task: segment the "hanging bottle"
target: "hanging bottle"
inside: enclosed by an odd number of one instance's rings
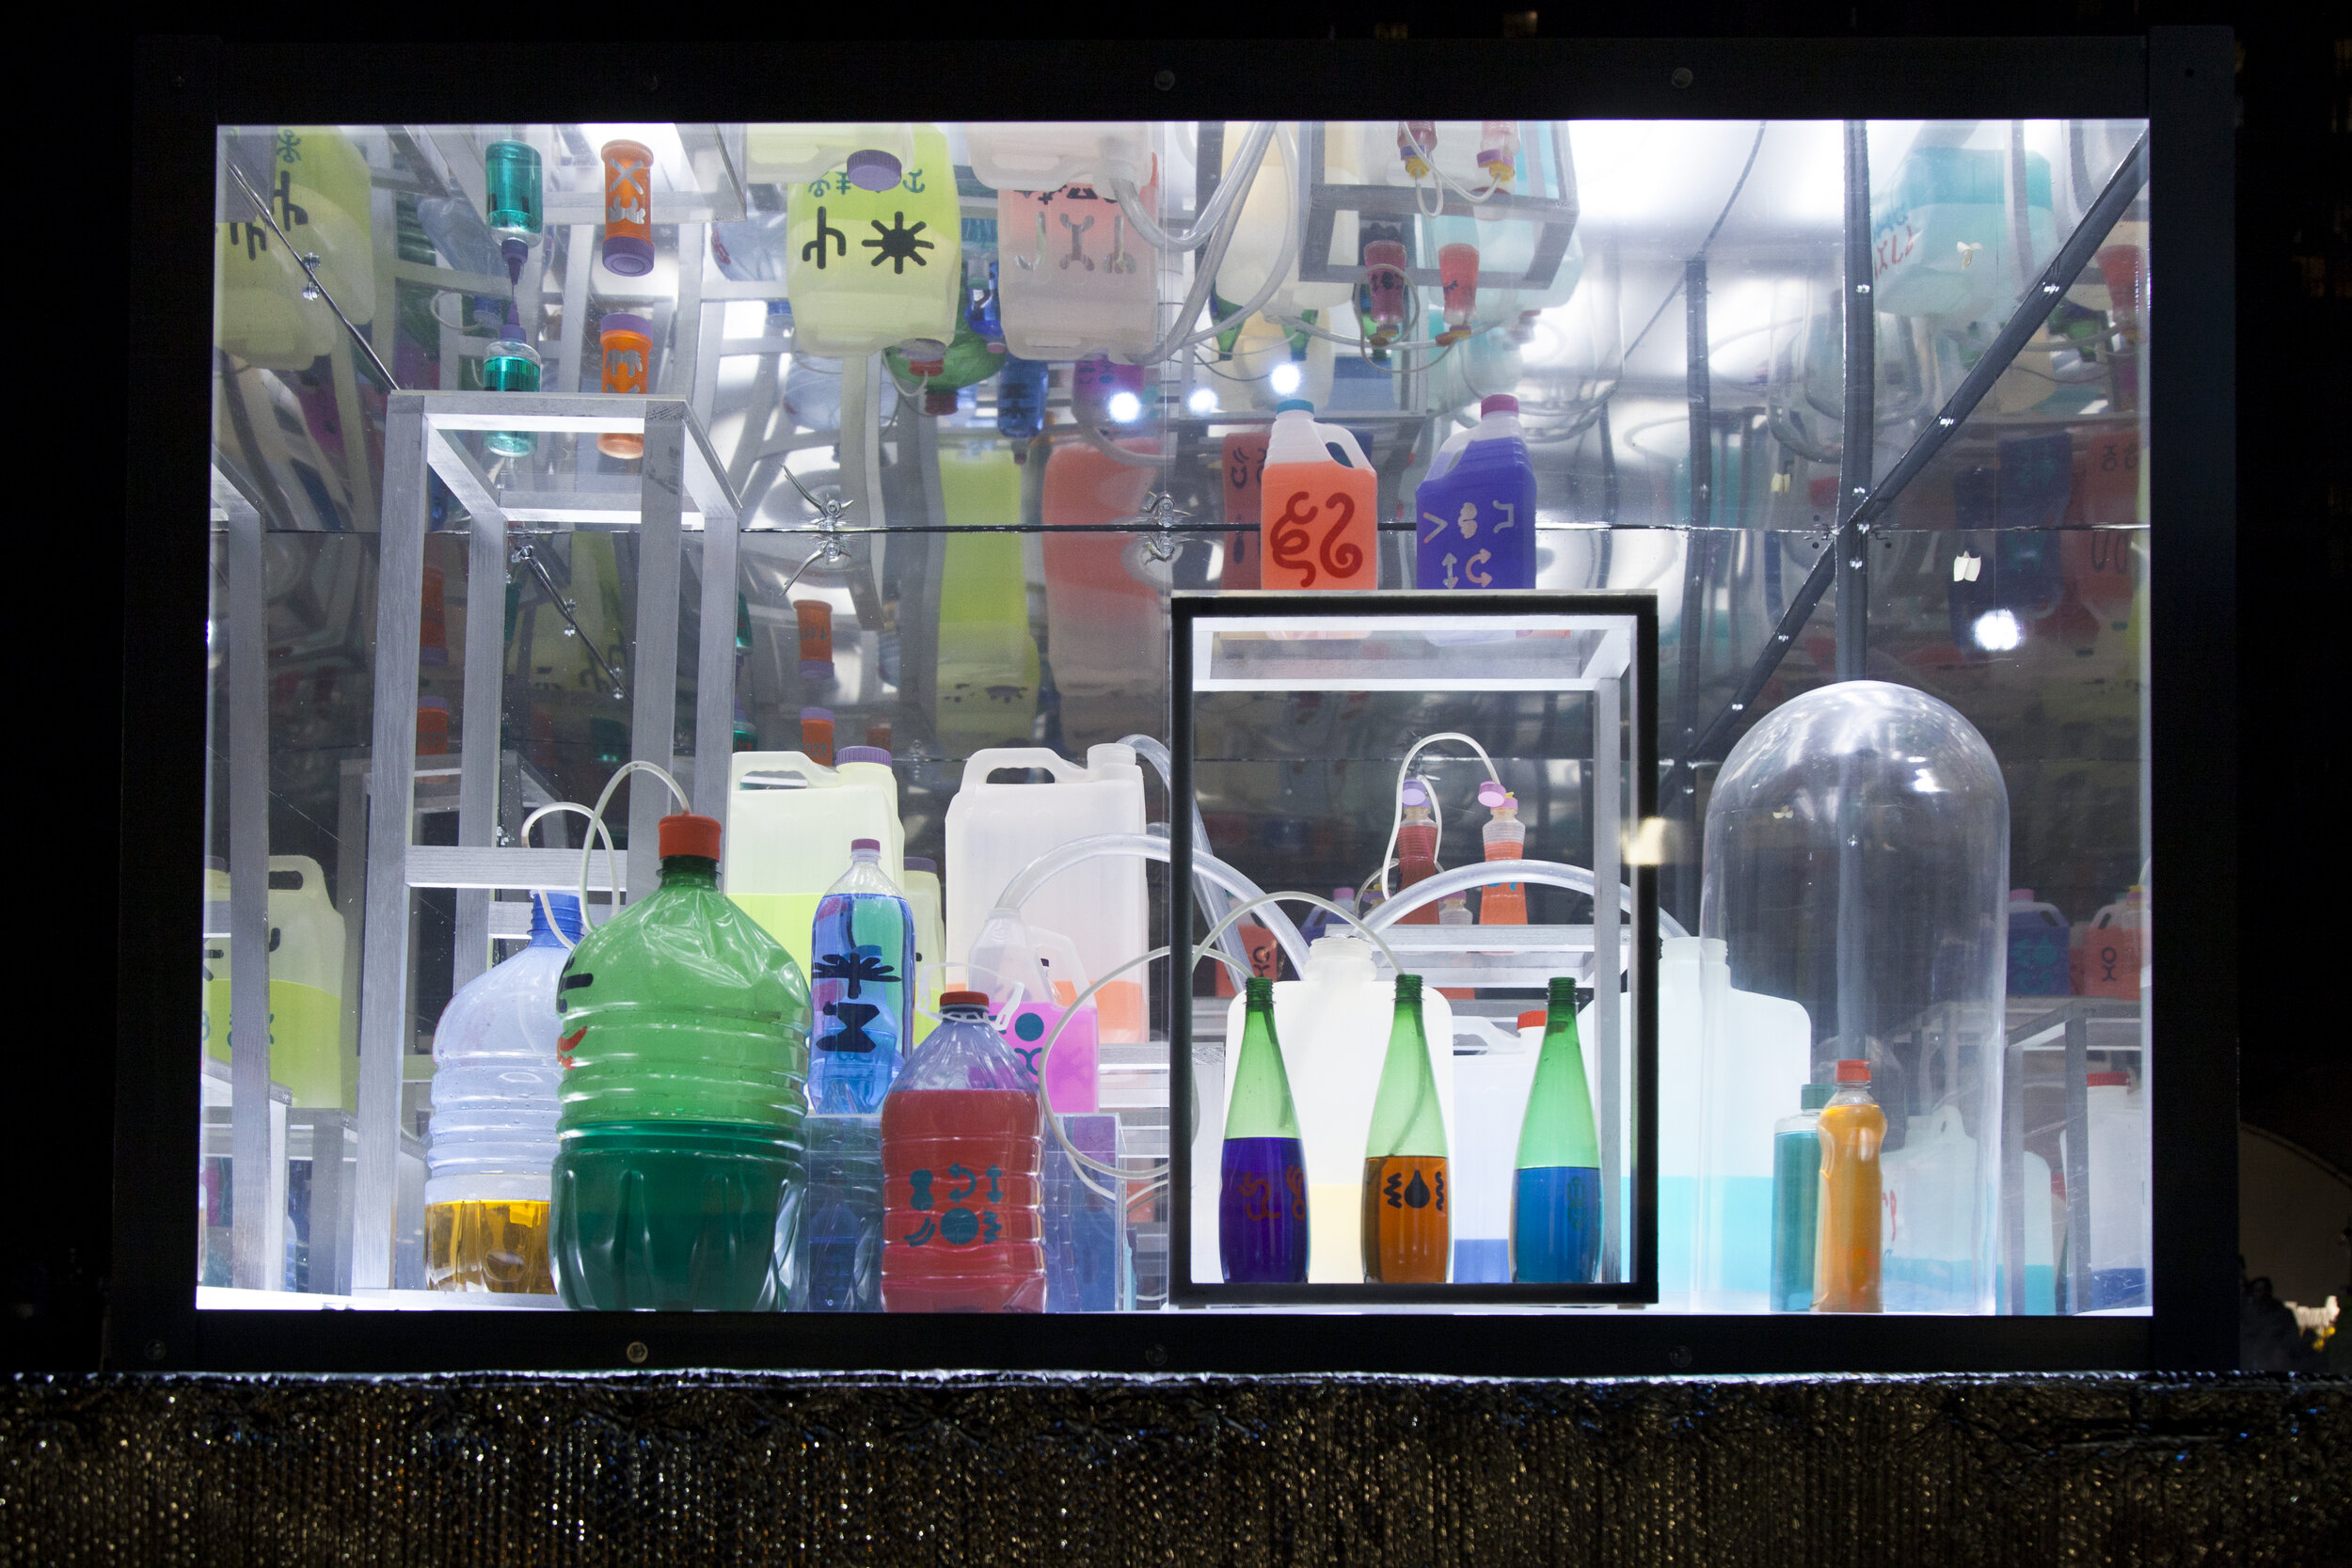
[[[1527,826],[1519,819],[1516,797],[1491,779],[1480,786],[1478,800],[1493,814],[1481,830],[1486,862],[1517,861],[1523,858]],[[1488,883],[1481,892],[1479,924],[1491,926],[1528,924],[1526,887],[1525,882]]]
[[[1839,1060],[1836,1069],[1836,1091],[1820,1113],[1820,1189],[1812,1309],[1817,1312],[1880,1312],[1883,1259],[1882,1152],[1887,1120],[1870,1092],[1870,1068],[1865,1060]]]
[[[542,356],[530,345],[510,299],[497,340],[487,348],[481,370],[485,390],[535,392],[541,388]],[[509,456],[525,456],[535,451],[536,434],[527,431],[490,431],[484,436],[485,446],[491,451]]]
[[[1420,779],[1407,778],[1402,787],[1402,820],[1397,832],[1397,855],[1400,893],[1436,874],[1438,869],[1436,857],[1438,830],[1433,816],[1431,798],[1426,786]],[[1400,917],[1399,924],[1438,925],[1438,911],[1435,906],[1424,905]]]
[[[996,403],[998,434],[1012,443],[1014,462],[1025,462],[1028,443],[1040,434],[1047,394],[1048,366],[1042,362],[1008,356],[999,373]]]
[[[1437,134],[1435,122],[1424,120],[1400,121],[1397,141],[1399,156],[1407,175],[1415,182],[1428,178],[1430,171],[1429,156],[1437,150]]]
[[[877,1113],[903,1059],[911,1035],[914,935],[911,907],[882,865],[882,842],[871,837],[852,840],[850,866],[819,901],[812,930],[812,1001],[815,1010],[808,1090],[811,1110],[822,1114],[865,1115]]]
[[[886,1212],[881,1291],[885,1311],[1042,1312],[1046,1303],[1046,1268],[1042,1239],[1040,1115],[1035,1081],[989,1022],[985,992],[951,990],[942,995],[942,1021],[915,1051],[882,1105],[882,1142]]]
[[[1442,245],[1438,252],[1445,328],[1436,333],[1436,342],[1448,346],[1468,337],[1476,320],[1480,258],[1476,245],[1458,242]]]
[[[1361,1195],[1360,1246],[1366,1283],[1442,1284],[1447,1280],[1451,1257],[1449,1164],[1445,1126],[1422,1023],[1421,975],[1400,974],[1395,981],[1395,1009],[1367,1142]]]
[[[543,178],[540,153],[525,142],[507,140],[490,143],[485,150],[485,174],[487,190],[486,224],[498,242],[510,277],[510,283],[517,283],[530,250],[540,244],[543,236]]]
[[[601,357],[601,390],[610,395],[644,395],[649,391],[652,347],[650,324],[644,316],[611,310],[599,320],[598,336]],[[596,436],[596,451],[605,455],[625,460],[641,458],[644,451],[643,434],[606,431]]]
[[[1303,1283],[1307,1278],[1310,1245],[1309,1211],[1303,1148],[1275,1023],[1272,979],[1253,975],[1247,982],[1246,1017],[1221,1152],[1218,1230],[1223,1276],[1228,1283]]]
[[[1587,1284],[1594,1279],[1599,1257],[1604,1204],[1593,1108],[1576,1024],[1577,987],[1572,977],[1553,977],[1549,983],[1544,1037],[1521,1126],[1514,1182],[1512,1229],[1514,1279],[1519,1282]]]
[[[652,196],[653,154],[645,146],[632,140],[617,139],[601,147],[604,208],[603,264],[618,277],[636,277],[650,274],[656,259],[652,237]]]

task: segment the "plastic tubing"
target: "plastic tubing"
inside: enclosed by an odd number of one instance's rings
[[[1103,854],[1126,853],[1163,863],[1171,861],[1171,848],[1168,841],[1147,834],[1102,834],[1073,840],[1039,857],[1009,882],[996,901],[996,907],[1019,909],[1046,880],[1075,864]],[[1232,866],[1211,855],[1197,852],[1193,858],[1195,874],[1246,898],[1263,900],[1265,891]],[[1268,925],[1295,965],[1303,971],[1308,944],[1287,915],[1274,909]],[[1222,933],[1224,922],[1216,928]]]
[[[1155,736],[1139,733],[1120,736],[1120,743],[1127,745],[1141,758],[1150,763],[1158,773],[1172,818],[1175,809],[1172,777],[1172,760],[1166,745]],[[1229,911],[1230,902],[1222,888],[1197,874],[1194,880],[1196,901],[1213,921]],[[1215,850],[1197,800],[1188,802],[1195,844],[1203,854],[1214,854]],[[1237,934],[1229,932],[1221,944],[1225,954],[1247,968],[1247,952]]]
[[[1295,151],[1289,136],[1277,128],[1273,145],[1281,162],[1290,195],[1290,217],[1285,226],[1280,251],[1265,280],[1249,301],[1238,307],[1231,315],[1182,339],[1168,353],[1180,352],[1215,339],[1217,334],[1261,309],[1286,280],[1296,255],[1306,211],[1306,182],[1300,178]],[[1165,358],[1168,355],[1156,355],[1154,358]]]
[[[650,761],[641,759],[629,761],[614,772],[599,795],[591,816],[593,834],[584,835],[578,886],[583,934],[596,928],[589,915],[587,890],[595,836],[604,836],[610,854],[612,841],[603,820],[603,813],[616,788],[632,772],[642,770],[655,774],[668,788],[683,811],[691,812],[691,803],[680,785],[667,770]],[[624,902],[624,884],[627,879],[613,856],[614,886],[612,891],[615,915]]]
[[[1369,927],[1385,927],[1415,910],[1468,889],[1500,882],[1531,881],[1593,895],[1597,886],[1592,870],[1554,861],[1487,861],[1431,876],[1385,902],[1365,920]],[[1679,938],[1690,934],[1661,908],[1658,920],[1664,934]],[[1620,885],[1621,907],[1630,913],[1633,903],[1632,889]]]
[[[1127,466],[1159,469],[1172,460],[1172,454],[1133,452],[1118,445],[1091,423],[1080,422],[1075,427],[1084,440],[1098,451]]]
[[[523,822],[517,835],[518,842],[528,847],[530,832],[540,820],[549,815],[562,812],[573,813],[588,819],[592,826],[585,844],[592,847],[597,835],[603,838],[610,863],[617,865],[618,858],[609,831],[598,816],[589,808],[571,801],[555,801],[535,810]],[[578,944],[565,934],[551,907],[546,900],[546,889],[532,888],[532,897],[546,915],[549,926],[558,941],[569,950]],[[586,876],[583,870],[579,891],[583,924],[586,919]]]
[[[1392,814],[1391,831],[1383,852],[1378,879],[1383,897],[1388,897],[1388,872],[1392,863],[1404,809],[1401,793],[1413,759],[1422,749],[1438,741],[1451,740],[1466,744],[1476,753],[1496,784],[1500,786],[1499,774],[1486,752],[1473,737],[1459,732],[1437,732],[1415,740],[1400,765]],[[1438,816],[1439,827],[1438,848],[1442,846],[1442,814]],[[1437,806],[1436,790],[1429,789],[1433,809]]]
[[[1130,181],[1115,181],[1111,187],[1130,225],[1148,243],[1163,250],[1193,250],[1210,242],[1221,218],[1241,193],[1246,181],[1243,169],[1255,170],[1277,122],[1262,119],[1246,135],[1219,186],[1195,218],[1195,228],[1181,234],[1162,229],[1142,208],[1139,192]]]

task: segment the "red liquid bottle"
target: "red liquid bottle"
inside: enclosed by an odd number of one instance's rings
[[[885,1211],[881,1290],[886,1312],[1042,1312],[1047,1293],[1041,1209],[1040,1112],[1034,1082],[987,1018],[985,993],[957,990],[941,997],[942,1022],[913,1053],[883,1103],[881,1121]]]
[[[1407,779],[1403,785],[1403,816],[1397,837],[1396,852],[1401,888],[1406,890],[1436,874],[1438,869],[1436,859],[1438,833],[1426,788],[1418,779]],[[1438,907],[1433,902],[1400,917],[1398,924],[1438,924]]]

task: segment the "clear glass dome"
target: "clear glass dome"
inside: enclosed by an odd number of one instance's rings
[[[1731,752],[1713,790],[1706,822],[1701,934],[1725,942],[1732,988],[1801,1003],[1811,1021],[1814,1080],[1827,1080],[1835,1059],[1865,1059],[1889,1124],[1883,1164],[1886,1200],[1885,1305],[1890,1309],[1990,1312],[1994,1307],[2009,853],[2009,804],[2002,773],[1986,741],[1962,715],[1931,695],[1891,684],[1854,680],[1805,693],[1767,715]],[[1789,1106],[1754,1107],[1759,1138]]]

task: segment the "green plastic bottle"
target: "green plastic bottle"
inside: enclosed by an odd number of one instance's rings
[[[1400,974],[1395,982],[1391,1031],[1370,1126],[1363,1179],[1360,1243],[1367,1283],[1442,1284],[1447,1281],[1451,1252],[1448,1147],[1441,1105],[1430,1063],[1422,1011],[1422,976]]]
[[[1549,982],[1546,1030],[1522,1123],[1515,1171],[1512,1221],[1513,1279],[1522,1283],[1590,1283],[1596,1275],[1602,1234],[1603,1196],[1594,1115],[1576,1022],[1577,988],[1573,978],[1556,976]]]
[[[574,1309],[777,1310],[786,1301],[803,1185],[803,1118],[811,1009],[807,983],[787,952],[717,888],[721,824],[707,816],[681,815],[660,819],[660,887],[581,940],[565,966],[558,995],[562,1115],[553,1177],[550,1252],[560,1296]]]

